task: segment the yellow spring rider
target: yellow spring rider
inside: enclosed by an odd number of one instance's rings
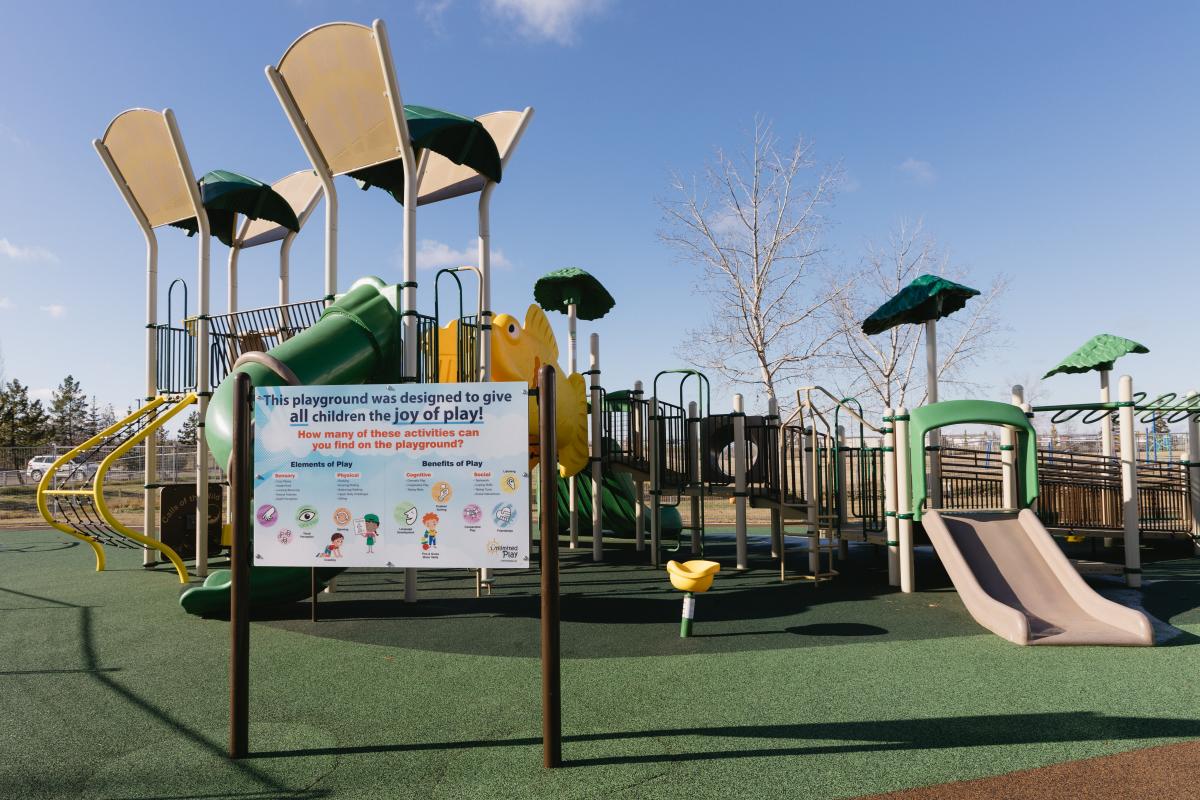
[[[714,561],[702,560],[692,560],[682,563],[670,559],[666,566],[672,586],[684,593],[680,632],[681,639],[690,636],[694,614],[694,595],[708,590],[711,586],[715,574],[720,571],[720,564]]]

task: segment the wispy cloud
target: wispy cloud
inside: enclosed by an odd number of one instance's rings
[[[445,34],[444,17],[454,0],[421,0],[417,3],[416,12],[435,34],[440,36]]]
[[[66,306],[59,304],[50,304],[39,306],[40,310],[47,314],[52,318],[57,319],[65,316],[67,310]]]
[[[55,254],[46,248],[38,246],[23,246],[12,243],[6,238],[0,237],[0,255],[14,261],[55,263],[59,260]]]
[[[747,229],[745,224],[734,210],[727,208],[714,214],[709,224],[710,229],[718,236],[723,237],[745,238],[747,234]]]
[[[927,161],[917,159],[913,157],[910,157],[897,166],[898,170],[909,178],[914,182],[920,184],[930,184],[936,181],[937,175],[931,163]]]
[[[533,40],[549,41],[562,45],[572,45],[577,39],[578,28],[584,19],[598,15],[608,4],[608,0],[484,0],[484,5],[497,15],[515,21],[521,34]]]
[[[53,400],[54,389],[48,387],[32,389],[29,394],[33,400],[40,400],[47,403]]]
[[[423,239],[418,242],[417,257],[418,268],[422,270],[437,269],[467,265],[477,265],[478,257],[477,247],[470,245],[457,249],[445,243],[430,239]],[[514,265],[500,250],[492,249],[491,254],[491,265],[493,269],[509,269]]]
[[[0,122],[0,140],[18,148],[24,148],[28,146],[28,142],[11,127]]]

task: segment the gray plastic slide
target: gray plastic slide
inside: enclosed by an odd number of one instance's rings
[[[923,512],[922,523],[966,608],[980,624],[1009,641],[1024,645],[1110,645],[1149,646],[1154,644],[1151,622],[1144,614],[1101,597],[1086,584],[1032,511],[1025,509],[1016,514],[1007,513],[942,514],[932,510]]]

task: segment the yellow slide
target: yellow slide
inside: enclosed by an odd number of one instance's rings
[[[88,543],[96,553],[97,572],[105,568],[105,556],[102,545],[121,547],[145,546],[161,552],[174,566],[182,583],[188,583],[188,574],[180,556],[169,546],[135,531],[118,521],[106,502],[104,495],[105,478],[115,462],[156,432],[183,410],[198,400],[194,392],[176,400],[159,397],[61,456],[43,475],[37,489],[38,510],[49,525],[68,535]]]

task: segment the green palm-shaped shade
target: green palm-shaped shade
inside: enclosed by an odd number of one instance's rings
[[[1047,378],[1059,373],[1074,374],[1092,371],[1107,371],[1113,368],[1115,360],[1127,354],[1133,353],[1142,354],[1149,353],[1149,349],[1137,342],[1121,337],[1109,334],[1098,334],[1090,339],[1042,377]]]
[[[427,149],[440,154],[456,164],[466,165],[493,182],[501,182],[502,164],[495,141],[481,123],[474,119],[423,106],[405,105],[404,112],[414,150]],[[399,158],[349,173],[364,190],[374,186],[389,192],[397,202],[403,202],[404,179],[402,161]]]
[[[544,310],[566,313],[569,305],[575,304],[578,319],[587,321],[599,319],[607,314],[615,305],[615,301],[606,289],[593,275],[582,269],[571,267],[550,272],[537,280],[534,287],[534,296],[536,301]]]
[[[267,219],[293,231],[299,232],[300,225],[295,213],[288,202],[267,184],[241,174],[225,170],[215,170],[207,173],[198,180],[201,193],[201,198],[208,217],[211,233],[227,246],[232,246],[234,240],[237,213],[253,219]],[[198,229],[196,219],[192,218],[171,224],[187,231],[192,236]]]
[[[977,290],[934,275],[921,275],[907,285],[864,320],[861,327],[866,335],[875,335],[901,324],[920,324],[947,316],[961,309],[970,298],[981,294]]]

